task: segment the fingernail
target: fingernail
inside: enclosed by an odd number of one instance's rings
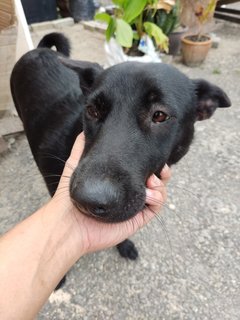
[[[152,176],[152,181],[153,185],[157,186],[161,185],[161,180],[155,175]]]
[[[153,195],[152,190],[147,188],[146,189],[146,197],[147,197],[151,198]]]
[[[162,169],[162,172],[166,171],[167,169],[168,171],[168,165],[166,163]]]

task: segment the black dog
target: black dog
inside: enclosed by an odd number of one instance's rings
[[[70,186],[70,194],[77,207],[87,214],[106,222],[119,222],[131,218],[145,206],[145,184],[148,177],[153,173],[159,174],[165,163],[172,165],[181,159],[187,152],[193,138],[195,121],[209,118],[218,107],[229,107],[231,103],[226,94],[218,87],[204,80],[191,80],[170,65],[150,63],[123,63],[105,70],[97,64],[71,60],[66,57],[69,52],[69,43],[63,35],[54,33],[46,36],[40,41],[40,47],[56,45],[59,52],[55,52],[47,48],[39,48],[24,55],[14,67],[11,78],[11,87],[14,103],[22,120],[31,149],[37,164],[46,182],[49,191],[52,196],[56,189],[56,178],[51,175],[60,175],[77,135],[84,129],[86,141],[84,152],[79,163],[72,176]],[[134,260],[137,256],[137,251],[132,242],[127,240],[117,246],[121,255]]]

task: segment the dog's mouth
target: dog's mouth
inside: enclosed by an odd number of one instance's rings
[[[102,222],[107,222],[106,219],[107,218],[104,218],[95,214],[88,209],[80,205],[79,203],[72,199],[73,205],[83,214],[87,216],[95,219]]]
[[[73,199],[71,199],[73,204],[79,211],[81,213],[88,217],[103,223],[120,223],[129,220],[134,217],[137,213],[141,211],[147,206],[145,203],[145,198],[141,197],[142,199],[141,203],[138,204],[138,207],[134,206],[135,205],[131,206],[131,202],[126,204],[125,207],[123,206],[122,210],[114,210],[114,207],[109,210],[108,212],[103,208],[99,207],[94,209],[89,206],[80,204],[79,202]]]

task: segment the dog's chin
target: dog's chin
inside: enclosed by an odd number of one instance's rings
[[[110,213],[106,216],[101,216],[97,215],[87,208],[86,208],[82,206],[74,200],[72,198],[72,202],[73,204],[81,214],[83,214],[88,217],[103,223],[119,223],[127,221],[136,216],[138,212],[142,211],[142,210],[148,205],[144,204],[139,208],[139,210],[132,212],[120,213],[112,212]]]

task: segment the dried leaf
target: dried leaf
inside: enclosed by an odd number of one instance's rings
[[[157,10],[162,9],[166,11],[168,13],[170,12],[175,4],[176,1],[174,0],[159,0],[156,4],[149,6],[148,7],[148,8]]]

